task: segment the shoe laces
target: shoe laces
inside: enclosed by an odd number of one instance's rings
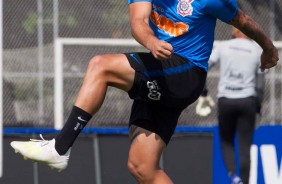
[[[44,139],[42,135],[43,134],[38,135],[40,136],[41,140],[35,139],[30,139],[31,142],[41,142],[41,146],[45,146],[45,145],[49,144],[49,141]]]

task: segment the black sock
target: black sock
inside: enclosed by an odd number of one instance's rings
[[[73,144],[77,137],[80,133],[81,131],[86,125],[90,119],[91,119],[92,115],[79,108],[75,106],[74,106],[63,128],[55,138],[56,142],[55,143],[55,148],[60,155],[64,155]]]

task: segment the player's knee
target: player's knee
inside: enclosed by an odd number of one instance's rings
[[[102,74],[105,73],[107,68],[106,69],[105,61],[104,57],[101,55],[96,55],[98,56],[94,56],[90,61],[88,65],[88,72],[93,72]]]
[[[146,166],[142,164],[138,165],[133,163],[134,162],[128,161],[128,164],[127,164],[129,172],[140,182],[142,183],[143,182],[150,180],[151,176],[150,176],[152,173]]]
[[[129,160],[127,164],[127,166],[129,171],[134,177],[140,179],[138,178],[142,178],[143,172],[141,167],[130,160]]]

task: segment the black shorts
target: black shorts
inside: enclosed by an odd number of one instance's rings
[[[131,99],[134,99],[130,120],[130,125],[133,124],[158,134],[166,143],[168,143],[174,131],[177,124],[177,121],[183,109],[195,101],[196,101],[203,90],[207,74],[205,70],[198,67],[187,60],[175,54],[169,59],[165,61],[160,61],[154,58],[151,53],[127,53],[126,55],[132,68],[136,71],[133,87],[128,93]]]

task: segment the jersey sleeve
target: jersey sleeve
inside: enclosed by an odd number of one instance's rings
[[[130,4],[136,2],[152,2],[152,0],[128,0],[128,4]]]
[[[224,22],[229,23],[236,15],[238,11],[238,5],[236,1],[237,0],[207,0],[206,3],[205,9],[206,13],[207,13],[212,16],[219,19]]]

